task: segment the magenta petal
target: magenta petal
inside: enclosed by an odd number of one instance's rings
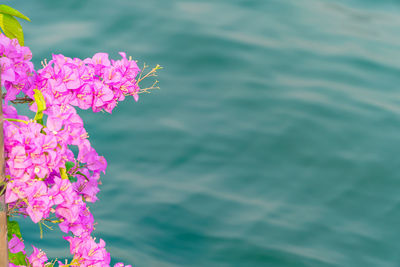
[[[24,244],[20,238],[19,238],[14,234],[13,233],[13,238],[8,242],[8,246],[11,253],[17,253],[24,250],[25,248]]]

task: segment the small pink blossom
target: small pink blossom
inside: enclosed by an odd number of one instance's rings
[[[17,253],[23,251],[24,251],[25,247],[23,241],[14,234],[13,233],[13,238],[8,242],[8,246],[11,253]]]

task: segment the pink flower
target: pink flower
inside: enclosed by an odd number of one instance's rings
[[[14,234],[13,233],[13,238],[8,242],[8,246],[11,253],[17,253],[23,251],[24,251],[25,247],[23,241]]]
[[[85,267],[93,266],[97,266],[102,267],[109,266],[110,260],[110,255],[105,249],[105,243],[101,238],[99,243],[96,243],[94,239],[88,235],[84,235],[79,237],[64,237],[64,239],[70,242],[70,250],[71,254],[73,254],[75,259],[80,259],[80,266]]]
[[[33,248],[33,253],[29,256],[28,261],[29,259],[30,266],[35,267],[43,267],[44,264],[48,259],[45,253],[41,250],[36,248],[37,247],[32,246]]]

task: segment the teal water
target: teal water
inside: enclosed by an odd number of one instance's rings
[[[81,112],[94,145],[108,160],[109,166],[101,187],[100,200],[91,209],[98,224],[94,235],[105,240],[114,262],[123,261],[139,267],[202,266],[398,266],[400,261],[400,112],[400,2],[392,0],[302,1],[278,0],[170,0],[128,1],[116,0],[58,1],[5,1],[30,17],[32,22],[23,24],[26,34],[26,45],[31,46],[36,64],[55,53],[84,58],[102,50],[117,58],[117,51],[125,51],[141,62],[165,66],[160,78],[162,90],[142,97],[137,104],[132,99],[119,105],[112,115]],[[37,226],[25,222],[22,229],[26,242],[43,248],[51,258],[68,256],[68,248],[59,231],[45,231],[45,240],[40,240]]]

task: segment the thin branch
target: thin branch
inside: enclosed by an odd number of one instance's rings
[[[18,104],[31,103],[33,101],[30,97],[26,96],[22,97],[18,97],[14,100],[12,100],[10,101],[14,104]],[[2,95],[2,99],[5,99],[6,93],[3,93]]]
[[[159,70],[163,68],[159,65],[158,64],[151,70],[146,74],[143,77],[143,74],[145,70],[148,66],[149,65],[144,64],[144,66],[141,72],[137,81],[138,84],[145,79],[149,77],[153,77],[157,76],[157,70]]]
[[[151,93],[150,90],[160,89],[160,87],[158,85],[159,81],[157,79],[152,85],[152,86],[145,88],[141,88],[139,92],[139,94],[142,93]]]

